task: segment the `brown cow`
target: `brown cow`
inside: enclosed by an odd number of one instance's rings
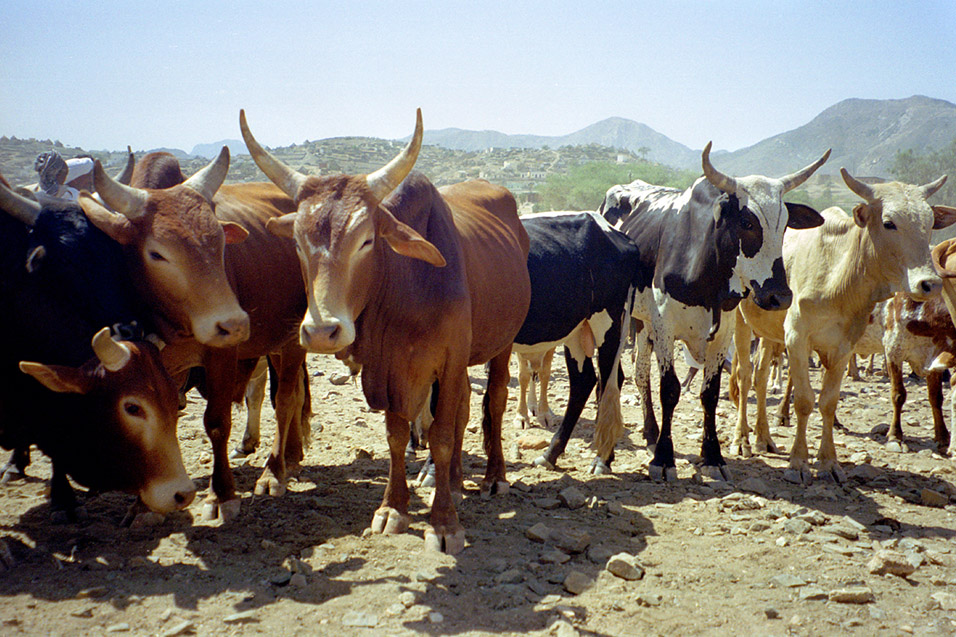
[[[213,447],[212,487],[204,509],[204,518],[228,520],[238,515],[239,505],[228,457],[228,442],[231,425],[231,402],[240,399],[259,356],[279,351],[280,390],[276,398],[278,419],[290,422],[297,375],[305,354],[295,341],[297,324],[306,308],[301,284],[293,284],[298,267],[293,247],[265,231],[266,222],[293,209],[291,200],[270,184],[239,184],[220,187],[228,169],[229,151],[224,147],[218,159],[183,183],[164,190],[139,189],[115,183],[97,164],[95,176],[98,193],[115,212],[105,209],[90,197],[81,197],[81,204],[93,223],[123,244],[135,279],[152,305],[153,318],[167,344],[162,359],[172,375],[183,374],[189,367],[202,366],[206,369],[208,402],[203,421]],[[257,492],[281,493],[285,474],[284,446],[271,460],[257,487]]]
[[[508,190],[478,180],[437,189],[422,175],[410,173],[421,146],[422,126],[420,110],[414,135],[406,148],[386,166],[368,175],[314,177],[298,173],[278,161],[254,140],[240,111],[240,124],[247,147],[262,171],[296,201],[298,211],[269,224],[272,231],[295,240],[305,280],[308,312],[300,327],[300,342],[311,351],[347,356],[362,365],[362,387],[370,407],[384,410],[391,458],[388,487],[370,526],[375,533],[400,533],[407,530],[409,493],[405,472],[405,451],[409,438],[409,421],[420,411],[434,382],[439,385],[434,421],[428,432],[436,483],[426,547],[454,554],[464,549],[464,530],[458,519],[451,493],[462,490],[461,445],[469,407],[468,366],[490,361],[488,388],[484,401],[483,425],[488,462],[482,492],[507,489],[499,431],[507,397],[508,365],[512,342],[526,315],[530,300],[530,282],[527,269],[528,237],[518,219],[515,199]]]

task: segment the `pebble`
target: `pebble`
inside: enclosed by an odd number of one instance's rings
[[[547,439],[542,437],[527,434],[518,438],[516,442],[519,449],[524,450],[537,450],[546,448],[549,444]]]
[[[802,519],[794,518],[786,521],[783,526],[784,530],[795,535],[801,535],[809,532],[812,527],[810,523]]]
[[[810,585],[801,589],[798,596],[801,601],[814,601],[827,600],[829,597],[828,593],[823,589],[814,585]]]
[[[793,588],[805,586],[808,583],[802,578],[793,574],[787,573],[782,573],[771,578],[770,583],[776,588]]]
[[[409,608],[416,603],[416,597],[414,593],[410,591],[403,591],[399,596],[399,601],[404,608]]]
[[[120,623],[109,626],[105,629],[105,633],[126,632],[131,630],[130,624],[123,622],[125,623]]]
[[[956,594],[944,592],[939,592],[929,595],[931,599],[938,603],[940,609],[947,611],[951,611],[956,610]]]
[[[105,596],[108,592],[106,587],[102,586],[94,587],[80,590],[77,594],[77,599],[82,599],[97,598]]]
[[[922,488],[920,495],[920,501],[924,506],[937,507],[942,507],[949,504],[949,497],[943,494],[933,490],[925,488]]]
[[[544,497],[542,498],[538,498],[533,501],[534,505],[539,508],[545,510],[553,510],[559,508],[563,502],[557,498],[549,497]]]
[[[227,624],[237,624],[249,622],[255,622],[259,621],[255,610],[248,610],[246,611],[238,612],[227,616],[223,618],[223,622]]]
[[[874,593],[870,588],[861,586],[853,586],[834,590],[829,593],[829,601],[838,603],[857,604],[862,604],[873,603],[875,599]]]
[[[774,608],[767,608],[764,610],[765,616],[769,619],[780,619],[780,615],[778,611]]]
[[[552,530],[549,539],[555,546],[564,551],[573,554],[584,552],[590,544],[591,540],[590,536],[586,531]]]
[[[663,596],[660,594],[651,592],[649,593],[640,593],[635,597],[635,601],[638,605],[646,607],[656,607],[661,605],[663,601]]]
[[[917,567],[904,555],[900,553],[885,549],[876,552],[867,565],[869,572],[873,574],[882,575],[890,574],[905,577],[913,573]]]
[[[550,628],[550,633],[557,637],[579,637],[579,632],[568,621],[561,619],[552,624]]]
[[[558,496],[559,500],[569,509],[574,510],[583,507],[586,503],[586,496],[578,489],[572,486],[561,491]]]
[[[536,542],[546,542],[549,538],[551,534],[551,530],[543,523],[538,523],[530,527],[525,530],[525,536],[529,539]]]
[[[774,491],[767,483],[760,479],[755,477],[751,477],[740,482],[738,486],[741,490],[754,493],[766,497],[771,497],[774,495]]]
[[[428,618],[431,623],[435,624],[442,623],[444,619],[443,615],[439,612],[433,611],[428,614]]]
[[[587,590],[593,582],[591,578],[585,573],[578,571],[571,571],[565,578],[562,584],[565,590],[571,594],[578,595]]]
[[[194,622],[186,620],[179,623],[173,626],[160,634],[160,637],[177,637],[195,629],[195,626]]]
[[[847,472],[848,478],[860,480],[861,481],[867,483],[882,475],[883,472],[879,469],[870,464],[859,464]]]
[[[821,533],[825,533],[841,537],[848,540],[855,541],[859,538],[859,534],[857,530],[843,526],[842,524],[837,524],[835,525],[824,525],[819,530]]]
[[[545,564],[563,564],[571,559],[570,555],[562,551],[555,549],[556,550],[547,551],[540,556],[539,561]]]
[[[521,583],[524,579],[523,573],[518,569],[509,569],[495,576],[494,581],[498,584],[514,584]]]
[[[342,620],[342,625],[348,627],[355,627],[374,628],[378,623],[378,618],[376,614],[359,611],[349,611],[344,614]]]
[[[296,588],[303,588],[308,585],[308,581],[305,575],[301,573],[296,573],[291,576],[289,581],[289,585]]]
[[[622,552],[611,557],[606,564],[606,569],[614,575],[623,579],[631,581],[641,579],[645,573],[644,569],[634,556],[626,552]]]

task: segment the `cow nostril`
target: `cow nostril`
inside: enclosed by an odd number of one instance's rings
[[[340,325],[334,325],[328,332],[328,340],[333,341],[337,340],[341,332],[341,328]]]
[[[928,294],[932,292],[935,288],[932,282],[927,280],[923,280],[920,284],[920,288],[923,293]]]

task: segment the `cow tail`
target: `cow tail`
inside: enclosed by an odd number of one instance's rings
[[[619,439],[623,436],[625,428],[620,402],[621,389],[618,380],[622,353],[630,323],[627,319],[630,313],[625,311],[621,321],[621,332],[618,346],[611,372],[602,392],[599,400],[594,439],[598,455],[604,462],[608,462],[612,452]]]

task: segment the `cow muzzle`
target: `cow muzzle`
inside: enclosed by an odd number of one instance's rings
[[[788,309],[792,303],[793,293],[787,285],[775,285],[771,282],[763,286],[760,285],[754,281],[751,281],[751,287],[753,291],[753,295],[752,299],[757,306],[764,310],[771,311],[782,311]]]
[[[196,493],[196,486],[186,473],[180,460],[180,470],[171,478],[163,480],[158,480],[151,483],[139,493],[140,498],[148,508],[158,513],[165,514],[186,509],[194,500]]]
[[[354,323],[334,318],[326,319],[322,321],[315,321],[308,315],[300,326],[299,340],[302,347],[308,351],[317,353],[330,354],[337,353],[354,342],[355,336],[355,330]]]
[[[218,316],[210,316],[195,322],[193,329],[196,339],[204,345],[212,347],[230,347],[239,344],[249,339],[250,333],[250,321],[247,313],[239,309],[238,311]]]
[[[927,301],[939,295],[942,288],[942,280],[938,275],[921,270],[915,277],[911,275],[906,277],[907,288],[904,292],[915,301]]]

